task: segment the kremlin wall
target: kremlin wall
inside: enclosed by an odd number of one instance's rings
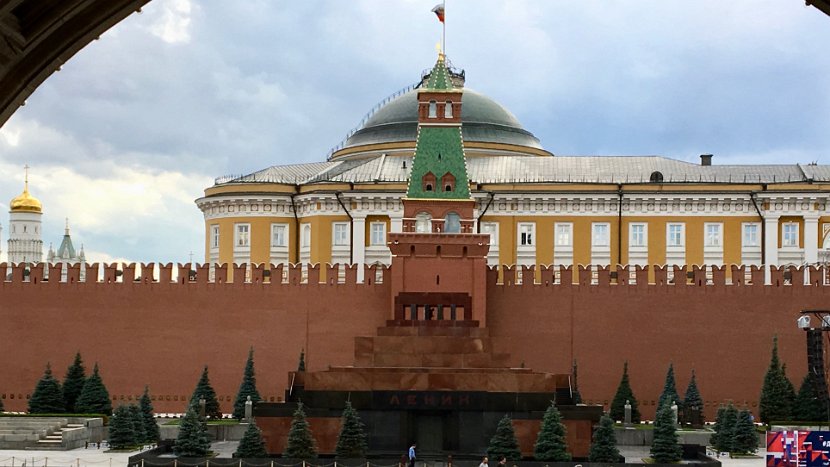
[[[258,386],[267,401],[281,401],[288,384],[287,373],[296,369],[300,351],[305,348],[308,371],[353,364],[356,336],[370,336],[392,316],[391,268],[366,267],[367,283],[356,283],[356,269],[350,268],[337,280],[336,266],[307,268],[291,267],[284,282],[270,282],[269,277],[282,277],[282,266],[254,267],[248,282],[244,265],[227,271],[233,282],[209,281],[209,266],[197,266],[191,275],[188,265],[103,265],[87,265],[86,277],[104,280],[81,282],[79,266],[69,269],[68,282],[42,281],[42,268],[36,266],[24,280],[24,267],[0,264],[0,277],[11,277],[0,285],[0,307],[4,312],[0,335],[0,396],[7,411],[21,411],[48,361],[60,378],[78,350],[89,367],[97,361],[114,401],[133,401],[149,383],[157,412],[182,412],[204,365],[209,365],[211,378],[224,412],[231,412],[249,347],[254,346]],[[803,332],[794,325],[800,309],[826,307],[830,289],[821,279],[823,269],[772,268],[772,285],[763,285],[763,269],[734,269],[731,276],[751,279],[727,284],[722,267],[709,272],[713,280],[705,282],[707,270],[697,268],[689,274],[678,268],[674,276],[689,276],[687,283],[668,283],[666,267],[648,267],[630,271],[551,269],[487,269],[486,320],[495,349],[512,354],[510,366],[554,373],[569,373],[574,358],[579,364],[579,388],[586,402],[609,405],[627,359],[633,388],[645,418],[653,416],[667,367],[673,362],[681,393],[694,368],[710,421],[718,405],[730,400],[755,410],[774,335],[778,335],[781,356],[793,381],[797,384],[807,369]]]

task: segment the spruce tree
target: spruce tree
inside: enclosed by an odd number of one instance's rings
[[[793,384],[789,378],[786,373],[786,366],[785,362],[782,366],[782,372],[783,382],[785,389],[785,398],[786,404],[789,408],[789,417],[785,420],[790,421],[794,419],[793,413],[795,406],[795,402],[797,395]]]
[[[260,458],[264,458],[268,456],[262,436],[261,432],[258,428],[255,423],[251,422],[239,443],[237,450],[235,452],[234,457],[243,459]]]
[[[113,449],[121,450],[125,449],[129,449],[139,444],[134,427],[132,410],[126,405],[120,405],[115,410],[109,421],[109,442]]]
[[[151,398],[149,393],[149,389],[146,385],[144,392],[140,399],[139,406],[141,410],[144,428],[145,437],[142,441],[147,444],[156,444],[160,439],[160,431],[158,425],[155,420]]]
[[[52,374],[51,366],[48,362],[43,377],[39,380],[33,392],[28,404],[28,411],[32,414],[42,414],[65,413],[65,404],[59,380],[54,378]]]
[[[130,404],[128,407],[130,411],[131,420],[133,424],[135,444],[138,445],[143,445],[147,437],[143,414],[138,404]]]
[[[698,426],[702,426],[705,420],[703,412],[704,402],[697,387],[695,371],[692,370],[691,378],[686,390],[683,402],[683,421]]]
[[[573,374],[572,402],[574,405],[583,403],[582,398],[578,388],[578,370],[577,363],[576,359],[574,359],[572,372]]]
[[[75,404],[82,390],[86,380],[85,370],[80,353],[77,351],[73,363],[68,367],[63,384],[63,395],[65,402],[65,408],[68,413],[76,413],[75,408]]]
[[[301,354],[300,352],[298,367],[297,372],[302,372],[306,371],[305,358],[304,353],[304,349],[301,349]]]
[[[755,429],[751,413],[745,409],[738,412],[736,423],[734,429],[732,452],[743,454],[750,454],[756,452],[758,445],[758,435]]]
[[[511,419],[507,414],[498,423],[495,435],[491,438],[487,452],[489,457],[493,459],[499,459],[503,456],[510,461],[516,461],[521,460],[521,452],[520,452]]]
[[[80,395],[76,401],[75,408],[78,413],[93,414],[103,414],[108,415],[112,413],[112,407],[108,391],[104,384],[99,372],[98,363],[94,365],[93,373],[86,381]]]
[[[566,441],[565,437],[566,431],[565,427],[562,421],[561,415],[554,403],[551,403],[544,415],[534,448],[534,457],[536,461],[541,461],[562,462],[571,460],[571,456],[567,451]]]
[[[206,365],[190,399],[189,406],[193,407],[198,414],[200,410],[199,400],[205,399],[205,416],[208,418],[221,418],[222,416],[215,390],[211,386],[208,373],[208,368]]]
[[[610,415],[613,421],[625,421],[625,407],[626,401],[629,401],[631,408],[631,415],[632,423],[639,423],[641,419],[640,413],[638,409],[638,403],[629,382],[628,371],[628,362],[624,362],[624,369],[623,374],[610,408]]]
[[[765,375],[760,397],[759,406],[760,418],[763,423],[768,424],[772,421],[782,421],[789,420],[792,415],[792,409],[786,377],[778,357],[778,340],[776,335],[773,340],[773,348],[769,366]]]
[[[607,414],[603,414],[598,427],[593,436],[593,441],[590,448],[589,457],[589,462],[614,463],[619,463],[621,455],[616,446],[616,440],[613,421]]]
[[[253,348],[250,348],[248,358],[245,367],[242,381],[234,403],[233,418],[240,419],[244,418],[245,414],[245,409],[247,398],[249,395],[254,405],[261,401],[261,397],[256,387],[256,382],[253,358]]]
[[[815,377],[812,373],[808,371],[803,380],[799,389],[794,405],[793,412],[795,420],[803,422],[807,421],[814,422],[824,422],[828,420],[828,413],[826,404],[818,396],[815,387]]]
[[[732,452],[734,448],[735,427],[737,422],[738,412],[734,405],[730,403],[724,410],[722,417],[719,423],[716,424],[717,435],[716,439],[717,443],[713,445],[718,452]]]
[[[367,438],[364,429],[364,425],[357,412],[353,407],[350,401],[346,401],[346,405],[343,411],[342,418],[342,424],[336,447],[336,458],[341,459],[353,459],[364,458],[368,449]]]
[[[670,402],[666,401],[659,407],[655,418],[653,439],[653,443],[651,449],[651,457],[658,463],[674,463],[680,461],[682,453],[682,449],[678,443],[678,439]]]
[[[720,449],[723,445],[723,441],[721,441],[721,432],[723,431],[725,418],[726,407],[721,405],[718,409],[716,415],[715,422],[713,426],[713,432],[710,437],[709,441],[709,445],[713,447],[713,449],[719,452],[725,452]]]
[[[673,368],[673,364],[670,364],[666,376],[663,390],[658,400],[658,407],[667,402],[670,407],[673,404],[677,404],[679,413],[682,412],[682,408],[683,402],[680,398],[676,388],[676,382]]]
[[[179,433],[174,445],[174,450],[179,456],[186,457],[203,457],[208,454],[210,446],[210,441],[208,436],[206,423],[200,419],[197,409],[191,406],[188,409],[179,426]]]
[[[316,447],[310,427],[307,421],[302,402],[299,402],[297,408],[294,413],[288,436],[286,449],[283,457],[293,459],[313,459],[317,457]]]

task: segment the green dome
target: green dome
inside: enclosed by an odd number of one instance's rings
[[[538,139],[531,133],[524,129],[514,115],[498,103],[486,96],[464,87],[462,97],[462,133],[465,141],[509,144],[537,149],[543,149]],[[417,88],[403,94],[384,105],[373,114],[362,127],[346,140],[344,148],[373,144],[415,141],[417,133],[418,115]]]

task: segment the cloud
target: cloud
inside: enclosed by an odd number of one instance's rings
[[[151,33],[166,42],[172,44],[189,42],[191,38],[190,32],[192,5],[191,0],[155,0],[161,2],[160,11],[161,14],[156,13],[149,27]]]

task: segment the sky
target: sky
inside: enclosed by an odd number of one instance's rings
[[[77,249],[83,243],[88,261],[181,262],[204,259],[204,221],[194,202],[218,176],[249,173],[273,165],[321,161],[377,102],[418,80],[422,71],[433,66],[442,26],[430,11],[438,0],[247,0],[154,0],[82,50],[41,86],[0,130],[0,262],[6,259],[9,201],[23,190],[23,165],[30,165],[30,191],[44,203],[44,250],[60,244],[66,217]],[[753,164],[830,163],[830,18],[799,0],[447,0],[447,53],[455,67],[466,70],[467,86],[492,97],[508,109],[556,155],[659,155],[698,163],[700,153],[714,153],[714,164]]]

